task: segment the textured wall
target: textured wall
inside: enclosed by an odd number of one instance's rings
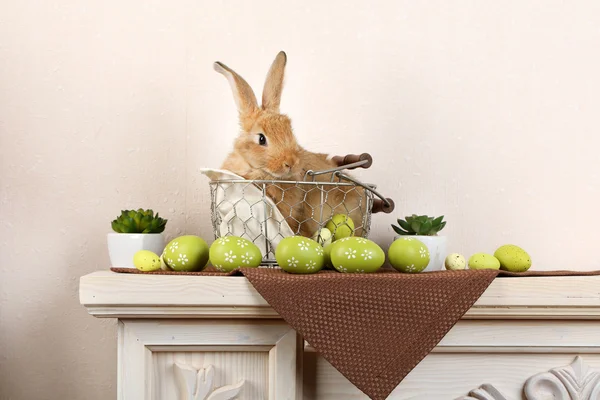
[[[490,251],[509,241],[529,249],[537,269],[590,269],[599,267],[594,256],[600,223],[596,208],[599,198],[598,138],[600,77],[600,2],[589,0],[575,2],[519,0],[497,1],[278,2],[168,1],[84,1],[37,2],[26,1],[0,3],[0,347],[0,399],[114,399],[116,380],[116,322],[91,318],[77,302],[78,277],[109,265],[104,238],[111,220],[123,207],[153,207],[170,218],[168,234],[195,233],[211,238],[207,181],[196,171],[203,166],[218,166],[230,147],[237,128],[235,107],[225,79],[212,70],[212,62],[219,59],[237,70],[260,92],[266,71],[277,51],[284,49],[289,57],[287,82],[281,108],[293,118],[298,140],[309,149],[339,153],[368,151],[376,158],[372,169],[358,174],[397,201],[397,214],[373,218],[373,237],[383,245],[390,243],[392,217],[414,212],[447,215],[450,250],[463,252]]]

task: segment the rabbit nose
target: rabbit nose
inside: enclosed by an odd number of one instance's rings
[[[287,172],[291,172],[293,168],[297,166],[299,162],[299,158],[294,155],[288,155],[282,159],[281,160],[282,166]]]
[[[298,163],[298,159],[294,157],[291,157],[284,160],[283,161],[283,166],[286,170],[291,171],[293,167],[297,165]]]

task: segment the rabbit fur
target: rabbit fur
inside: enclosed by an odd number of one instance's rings
[[[286,53],[282,51],[277,54],[268,72],[262,94],[262,104],[259,106],[253,90],[241,76],[221,62],[214,62],[214,69],[226,77],[231,88],[239,116],[240,131],[234,142],[233,148],[224,161],[221,168],[235,173],[249,180],[265,180],[302,181],[307,171],[319,171],[338,167],[327,154],[310,152],[299,144],[294,134],[290,118],[280,112],[280,104],[287,58]],[[363,187],[345,186],[338,186],[334,189],[328,185],[284,184],[266,184],[266,192],[276,205],[293,231],[309,238],[335,214],[349,214],[355,224],[355,235],[360,236],[363,230],[363,217],[366,211],[365,193]],[[316,176],[316,181],[327,182],[331,181],[331,174]],[[323,201],[323,189],[327,194]]]

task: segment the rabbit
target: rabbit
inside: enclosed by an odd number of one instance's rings
[[[328,154],[311,152],[303,148],[297,141],[294,135],[290,118],[279,111],[287,56],[282,50],[277,55],[268,72],[262,94],[262,105],[258,105],[254,92],[246,81],[233,70],[221,62],[214,62],[214,69],[228,79],[238,111],[241,131],[235,140],[233,148],[224,161],[221,168],[235,173],[249,180],[265,180],[302,181],[307,171],[320,171],[338,167]],[[364,189],[360,187],[299,184],[291,183],[266,184],[266,192],[276,205],[293,231],[309,238],[336,213],[349,214],[355,223],[355,235],[362,235],[362,224],[366,209]],[[317,181],[329,182],[332,178],[330,173],[315,177]],[[324,191],[328,192],[323,200]]]

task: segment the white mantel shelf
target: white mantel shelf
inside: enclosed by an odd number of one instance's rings
[[[98,271],[82,277],[80,281],[80,301],[91,315],[98,317],[121,318],[280,318],[277,314],[254,288],[246,278],[239,276],[217,277],[127,274],[108,271]],[[600,276],[568,277],[557,277],[497,278],[463,318],[467,319],[583,319],[600,319]]]
[[[367,400],[366,396],[310,347],[267,303],[244,277],[169,276],[114,273],[110,271],[98,271],[80,278],[80,302],[93,317],[118,319],[118,400],[210,400],[214,399],[265,400]],[[393,391],[387,400],[600,400],[600,320],[600,276],[497,278],[465,315]]]

